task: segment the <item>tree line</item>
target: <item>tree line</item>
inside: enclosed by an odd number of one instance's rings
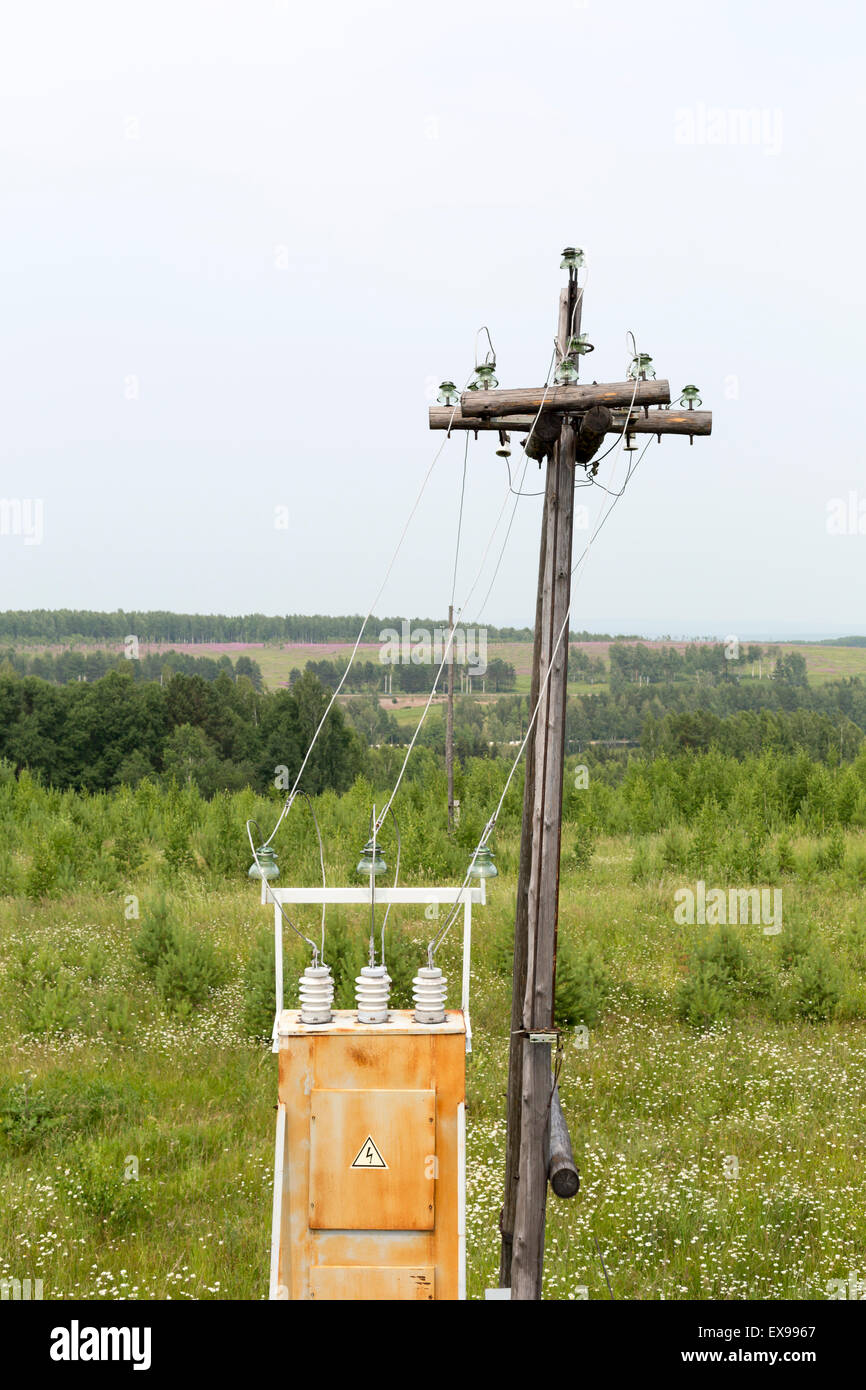
[[[258,664],[246,655],[239,656],[234,662],[226,654],[216,658],[173,651],[143,654],[134,660],[103,649],[86,652],[73,648],[54,653],[49,651],[32,654],[12,648],[0,651],[0,669],[7,669],[21,676],[29,675],[57,684],[99,680],[113,670],[128,670],[136,681],[161,681],[178,672],[189,675],[198,674],[206,681],[213,681],[224,671],[234,679],[243,676],[250,680],[256,689],[261,689],[263,684],[261,669]]]
[[[362,615],[268,615],[256,613],[242,615],[174,613],[162,610],[116,610],[112,612],[73,609],[41,610],[7,610],[0,612],[0,640],[52,643],[76,640],[121,641],[128,635],[136,635],[140,641],[157,643],[266,642],[314,643],[355,641],[363,619]],[[534,634],[530,626],[484,626],[489,641],[531,642]],[[366,631],[377,641],[379,631],[388,627],[401,629],[402,617],[369,617]],[[610,634],[582,632],[570,634],[573,641],[615,640]],[[410,619],[410,625],[431,629],[444,626],[443,619],[417,618]],[[618,640],[639,640],[620,634]]]
[[[315,675],[327,689],[334,690],[343,681],[341,689],[349,693],[384,691],[408,693],[429,693],[440,668],[440,662],[381,663],[370,661],[355,661],[345,678],[345,662],[324,659],[308,662],[305,669]],[[511,691],[516,687],[516,671],[512,663],[495,657],[489,661],[483,674],[476,674],[472,667],[467,668],[472,678],[474,689],[495,693]],[[290,673],[289,683],[290,688],[300,677],[301,671],[295,667]],[[437,689],[444,692],[447,675],[447,666],[442,672]],[[459,684],[459,668],[455,666],[455,687]]]

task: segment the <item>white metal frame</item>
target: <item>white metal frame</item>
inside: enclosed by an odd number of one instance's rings
[[[279,1262],[281,1243],[284,1190],[283,1180],[286,1137],[286,1106],[281,1102],[278,1106],[275,1146],[274,1186],[272,1214],[271,1253],[269,1288],[269,1300],[277,1300],[287,1297],[287,1290],[281,1287],[279,1281]]]
[[[452,907],[462,898],[463,908],[463,949],[461,1005],[465,1021],[466,1053],[471,1052],[471,1030],[469,1010],[472,905],[486,905],[485,879],[481,878],[479,887],[413,887],[379,888],[375,889],[375,904],[380,905],[441,905]],[[279,1051],[279,1023],[284,1004],[282,915],[277,904],[332,904],[370,906],[372,890],[368,887],[299,887],[277,888],[262,881],[262,904],[267,906],[269,895],[273,895],[275,941],[276,1011],[272,1036],[274,1053]]]

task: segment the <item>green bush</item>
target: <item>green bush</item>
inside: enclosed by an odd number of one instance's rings
[[[790,837],[787,833],[783,833],[777,840],[775,851],[777,868],[780,874],[789,874],[794,872],[796,868],[796,863]]]
[[[32,1091],[29,1080],[21,1083],[7,1084],[0,1091],[0,1134],[12,1150],[23,1151],[31,1149],[62,1124],[62,1117],[56,1114],[49,1100],[43,1091]]]
[[[681,981],[677,991],[676,1002],[678,1016],[693,1027],[707,1029],[729,1017],[734,1011],[734,1002],[728,981],[717,965],[707,959],[698,959],[691,963],[688,973]]]
[[[772,965],[763,954],[750,952],[737,932],[728,926],[720,928],[709,938],[698,945],[690,957],[687,974],[681,982],[677,992],[676,1003],[678,1015],[693,1026],[707,1027],[722,1019],[736,1014],[742,1001],[747,998],[768,998],[775,993],[776,980]]]
[[[812,1022],[824,1021],[833,1017],[837,1011],[843,992],[843,977],[840,968],[825,946],[812,948],[801,960],[793,978],[791,992],[791,1004],[799,1016]]]
[[[0,897],[13,896],[20,891],[20,876],[14,856],[7,850],[3,850],[0,854]]]
[[[211,942],[191,929],[179,929],[176,933],[174,942],[161,958],[154,973],[154,982],[158,992],[170,1008],[184,1018],[205,1002],[212,992],[226,983],[230,973],[228,961]]]
[[[28,1034],[40,1035],[67,1031],[82,1020],[83,1003],[77,983],[61,963],[58,952],[47,947],[36,949],[29,943],[24,943],[10,962],[9,976],[14,985],[22,1028]]]
[[[269,928],[260,928],[256,935],[244,970],[242,988],[242,1026],[246,1036],[270,1040],[275,1012],[275,972],[273,931]],[[297,981],[308,961],[303,948],[296,940],[289,942],[284,941],[283,954],[284,1000],[286,1007],[292,1007],[297,997]]]
[[[584,817],[578,827],[578,832],[573,845],[573,862],[578,871],[583,871],[589,868],[595,851],[598,837],[598,825],[592,817]]]
[[[828,838],[819,845],[816,854],[816,867],[821,872],[830,872],[843,866],[845,858],[845,843],[843,833],[839,827],[835,827]]]
[[[780,938],[780,963],[783,970],[788,970],[796,968],[812,947],[812,929],[804,920],[797,918],[785,923]]]
[[[357,922],[348,925],[338,917],[329,918],[326,926],[325,947],[325,961],[331,967],[335,984],[334,1007],[340,1009],[353,1009],[355,1001],[355,979],[363,966],[368,963],[369,924]]]
[[[147,974],[153,979],[162,960],[175,947],[178,937],[178,927],[172,915],[165,897],[161,896],[146,910],[140,930],[133,942],[133,949]]]
[[[55,982],[32,986],[22,997],[20,1006],[22,1026],[25,1033],[39,1035],[69,1031],[82,1021],[83,1001],[75,981],[64,973],[59,976]]]
[[[167,876],[172,879],[183,873],[191,870],[196,866],[192,840],[193,828],[193,819],[186,804],[170,794],[169,802],[163,820],[162,842],[164,865]]]
[[[390,1007],[397,1009],[407,1009],[413,1007],[412,994],[412,982],[420,966],[426,963],[423,947],[413,941],[407,930],[396,925],[392,927],[390,918],[385,937],[385,955],[387,970],[392,982],[390,992]]]
[[[256,934],[251,951],[244,970],[243,983],[242,1025],[245,1035],[265,1040],[271,1037],[275,1008],[275,969],[273,932],[267,928],[261,928]]]
[[[560,937],[557,950],[555,1008],[556,1024],[570,1026],[581,1024],[591,1026],[598,1022],[610,986],[610,981],[603,962],[592,942],[575,946],[567,939]]]
[[[115,1232],[125,1230],[149,1210],[141,1180],[128,1177],[125,1157],[107,1153],[95,1144],[86,1144],[69,1154],[69,1196],[82,1205],[98,1223],[108,1226]]]
[[[652,853],[645,839],[641,838],[637,842],[632,857],[630,868],[630,878],[633,883],[645,883],[654,876],[654,862]]]
[[[211,942],[193,930],[179,926],[173,918],[164,898],[160,898],[149,910],[133,943],[135,953],[166,1004],[181,1016],[188,1016],[192,1010],[202,1005],[213,991],[225,983],[230,973],[228,961]]]
[[[661,841],[660,850],[661,863],[665,870],[686,870],[688,866],[691,848],[687,837],[679,827],[673,827],[666,832]]]
[[[143,863],[146,851],[136,816],[134,802],[130,794],[118,794],[114,810],[111,855],[119,872],[128,877],[133,876]]]

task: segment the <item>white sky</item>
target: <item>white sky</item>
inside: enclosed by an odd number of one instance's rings
[[[621,379],[629,328],[675,389],[696,381],[715,419],[712,439],[655,444],[597,542],[573,604],[573,627],[654,634],[808,635],[866,631],[866,483],[860,401],[863,366],[863,14],[851,4],[740,0],[717,4],[539,0],[534,4],[294,4],[278,0],[39,3],[7,7],[0,35],[0,430],[2,497],[43,501],[44,539],[0,534],[0,607],[130,607],[233,612],[366,612],[439,437],[426,429],[430,382],[469,376],[477,327],[491,326],[501,385],[539,385],[550,354],[565,243],[585,247],[589,268],[583,324],[596,348],[589,376]],[[445,449],[377,612],[440,616],[448,605],[463,446],[457,438]],[[523,500],[488,608],[463,618],[522,624],[533,619],[540,500]],[[470,586],[506,486],[493,435],[471,446],[458,604]],[[854,534],[827,534],[828,503],[853,491]],[[732,139],[725,113],[746,108],[763,113],[757,142]],[[289,530],[274,527],[276,507],[290,507]],[[531,464],[525,488],[542,486]]]

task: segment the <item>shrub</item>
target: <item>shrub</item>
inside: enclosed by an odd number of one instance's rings
[[[128,1228],[136,1218],[149,1211],[140,1180],[127,1178],[125,1158],[107,1154],[94,1145],[88,1145],[69,1156],[72,1175],[69,1194],[74,1200],[79,1201],[95,1220],[117,1231]]]
[[[594,819],[590,817],[583,820],[579,825],[573,848],[573,860],[579,872],[589,868],[595,850],[598,837],[598,826]]]
[[[111,847],[111,855],[119,871],[128,876],[133,876],[141,866],[145,857],[145,850],[141,834],[138,828],[133,800],[130,796],[118,796],[115,813],[115,826],[113,840]]]
[[[203,838],[203,855],[208,868],[214,876],[241,878],[248,868],[250,859],[246,838],[238,822],[235,799],[228,793],[223,792],[215,796],[209,807]]]
[[[147,974],[153,978],[160,963],[177,942],[178,929],[165,898],[161,897],[148,908],[140,930],[133,942],[133,948]]]
[[[839,827],[835,827],[826,841],[822,842],[817,849],[816,858],[817,869],[822,872],[828,872],[842,867],[845,859],[845,843],[843,833]]]
[[[175,808],[168,811],[164,819],[163,828],[163,848],[164,864],[169,877],[172,878],[184,871],[189,871],[194,867],[195,861],[191,840],[192,828],[191,820],[184,810]]]
[[[812,934],[810,926],[802,920],[797,918],[784,924],[780,939],[780,963],[783,970],[795,969],[811,948]]]
[[[14,896],[20,889],[20,878],[17,865],[14,857],[7,849],[0,853],[0,896]]]
[[[325,961],[331,967],[335,983],[334,1008],[353,1009],[355,1001],[355,980],[362,966],[368,964],[368,928],[358,923],[348,927],[339,917],[327,922],[325,941]]]
[[[266,927],[257,932],[243,975],[243,993],[242,1024],[244,1032],[248,1036],[263,1039],[270,1039],[275,1009],[275,969],[273,932]]]
[[[681,829],[675,827],[668,830],[663,837],[660,848],[661,861],[664,868],[672,870],[685,870],[688,866],[690,847],[687,837]]]
[[[795,872],[796,864],[790,837],[786,832],[778,837],[776,845],[776,863],[780,874],[788,874]]]
[[[646,883],[653,875],[653,857],[645,839],[640,839],[637,843],[632,858],[630,868],[630,878],[633,883]]]
[[[62,1117],[56,1114],[43,1091],[31,1091],[29,1081],[5,1086],[0,1094],[0,1133],[11,1148],[17,1151],[25,1151],[34,1147],[53,1130],[62,1125]]]
[[[412,981],[420,966],[426,963],[422,948],[412,940],[408,932],[400,927],[391,927],[389,919],[385,940],[385,955],[387,970],[392,982],[390,993],[390,1007],[398,1009],[412,1008]]]
[[[54,983],[34,986],[24,994],[21,1003],[21,1018],[24,1031],[33,1035],[54,1033],[67,1031],[80,1022],[84,1005],[75,982],[65,974],[61,974]]]
[[[246,1036],[270,1040],[275,1012],[275,971],[273,930],[262,927],[257,933],[244,971],[243,988],[242,1025]],[[297,980],[308,961],[301,944],[295,940],[283,943],[284,1000],[286,1007],[292,1007],[297,995]]]
[[[164,898],[160,898],[149,911],[134,942],[135,952],[166,1004],[181,1016],[186,1016],[195,1008],[200,1006],[214,990],[226,982],[230,972],[227,960],[210,942],[193,930],[180,927],[172,917]]]
[[[688,964],[688,973],[681,982],[676,996],[677,1014],[693,1026],[705,1028],[737,1012],[738,1001],[744,997],[768,997],[774,992],[775,980],[771,965],[764,957],[751,955],[738,934],[731,927],[722,927],[694,950]]]
[[[857,851],[846,860],[845,867],[846,877],[856,887],[866,886],[866,854],[862,851]]]
[[[679,984],[676,1001],[678,1016],[693,1027],[706,1029],[730,1016],[734,1010],[734,1003],[728,983],[718,966],[706,959],[698,959],[690,964],[689,972]]]
[[[598,1021],[610,986],[608,974],[598,953],[591,943],[575,946],[566,939],[560,938],[558,943],[556,971],[555,1015],[558,1024],[569,1026],[580,1024],[593,1025]]]
[[[38,1035],[66,1031],[81,1020],[82,1001],[77,984],[61,965],[56,952],[44,947],[37,950],[29,943],[24,943],[11,963],[9,973],[16,990],[22,1026],[26,1033]]]
[[[841,1000],[843,989],[843,979],[841,970],[827,948],[822,946],[810,950],[801,960],[792,984],[791,999],[793,1008],[799,1016],[812,1022],[824,1021],[834,1016]]]
[[[189,929],[177,930],[174,942],[161,958],[154,973],[154,982],[159,993],[170,1008],[183,1017],[204,1003],[210,994],[225,983],[229,976],[229,965],[224,955],[218,951],[210,941]]]

